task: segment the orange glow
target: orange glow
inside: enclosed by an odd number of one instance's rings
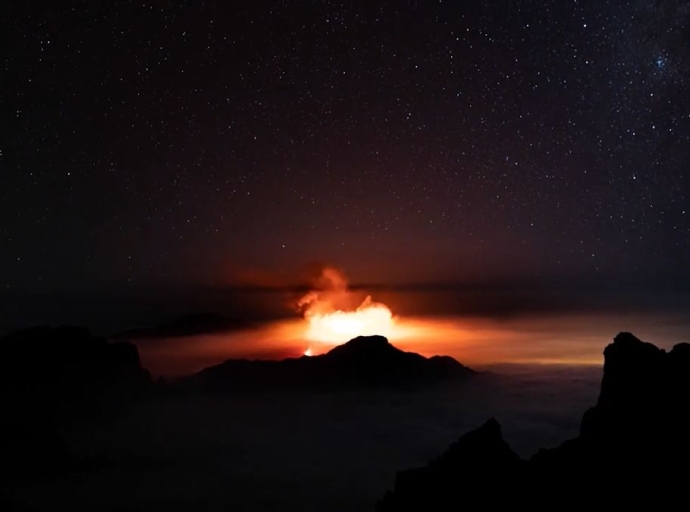
[[[388,307],[383,304],[372,302],[371,297],[367,296],[363,303],[354,311],[344,311],[340,310],[324,313],[308,311],[304,315],[308,323],[306,334],[308,340],[335,345],[343,343],[359,335],[370,335],[379,334],[385,336],[391,336],[395,321],[392,313]]]
[[[322,354],[358,335],[380,334],[386,336],[393,345],[402,350],[420,353],[425,356],[448,355],[471,367],[504,363],[557,364],[602,364],[603,348],[622,327],[651,341],[666,340],[666,349],[686,339],[686,319],[671,315],[659,317],[621,314],[596,315],[572,313],[556,316],[548,315],[501,318],[466,316],[429,317],[396,315],[388,306],[347,288],[347,283],[342,273],[335,269],[325,269],[314,284],[314,289],[297,302],[300,317],[275,321],[227,332],[202,334],[191,337],[173,337],[162,340],[136,340],[144,365],[156,375],[176,376],[196,372],[228,359],[281,359]]]
[[[363,335],[382,335],[394,339],[397,319],[386,304],[374,302],[369,295],[354,308],[352,304],[357,304],[355,294],[348,289],[347,279],[340,270],[326,266],[314,282],[314,289],[305,295],[298,301],[297,306],[302,313],[306,322],[304,336],[307,341],[326,346],[331,346],[344,343],[355,337]],[[310,344],[309,351],[315,351]]]
[[[583,326],[592,325],[580,316],[554,323],[540,319],[518,320],[498,323],[490,319],[463,317],[430,318],[395,316],[387,339],[400,350],[416,352],[425,356],[448,355],[471,367],[499,363],[538,363],[599,364],[603,361],[602,348],[623,319],[611,325],[605,324],[590,334]],[[162,342],[138,342],[143,364],[156,375],[182,375],[199,371],[228,359],[278,359],[325,354],[338,342],[312,341],[306,339],[312,325],[303,318],[268,322],[260,326],[226,333],[203,334],[192,337],[169,338]],[[655,339],[665,339],[660,335]]]

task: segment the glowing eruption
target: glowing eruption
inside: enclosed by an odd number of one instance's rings
[[[345,342],[357,336],[379,334],[389,337],[394,321],[393,316],[389,308],[383,304],[372,302],[371,297],[367,296],[363,303],[354,311],[348,311],[336,310],[331,312],[321,313],[306,312],[305,316],[309,323],[307,338],[316,341],[337,344]]]
[[[362,302],[357,305],[357,299],[347,286],[347,281],[341,271],[333,268],[324,268],[313,289],[298,301],[298,306],[308,323],[305,335],[308,340],[329,345],[336,345],[346,342],[356,336],[377,334],[388,336],[392,334],[396,319],[389,308],[385,304],[374,302],[369,295]]]

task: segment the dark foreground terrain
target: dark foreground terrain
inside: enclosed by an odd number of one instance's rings
[[[598,405],[586,414],[581,434],[558,448],[541,451],[526,461],[540,446],[554,446],[577,433],[581,412],[596,399],[601,369],[593,367],[522,367],[512,374],[476,373],[450,358],[426,358],[398,350],[381,337],[359,338],[319,358],[300,358],[283,362],[229,361],[174,383],[153,382],[141,366],[135,345],[96,338],[79,328],[38,328],[1,338],[3,354],[2,393],[2,500],[13,510],[272,510],[373,510],[377,502],[382,510],[458,510],[468,504],[498,503],[507,496],[490,490],[500,485],[516,503],[542,504],[546,497],[554,500],[580,483],[614,489],[612,473],[631,478],[617,466],[657,458],[673,445],[683,455],[682,431],[687,393],[687,345],[680,345],[667,354],[628,335],[620,335],[606,351],[605,376]],[[491,418],[498,419],[461,438],[440,458],[423,467],[461,434]],[[645,482],[650,492],[657,487],[656,474],[647,468]],[[645,441],[650,433],[662,441],[657,446]],[[397,473],[397,469],[416,466],[421,469]],[[502,440],[501,430],[515,452]],[[535,485],[542,486],[535,501]]]
[[[690,476],[690,343],[678,344],[668,353],[627,333],[620,333],[605,351],[604,375],[597,404],[584,413],[579,435],[552,449],[541,449],[531,459],[522,460],[503,439],[499,423],[493,418],[479,428],[464,435],[438,458],[425,467],[398,472],[394,491],[387,494],[376,509],[381,512],[429,510],[460,510],[466,507],[506,507],[528,509],[611,507],[648,507],[663,509],[687,506],[687,484]]]

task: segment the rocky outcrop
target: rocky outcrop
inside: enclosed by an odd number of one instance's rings
[[[489,507],[500,504],[505,492],[512,495],[517,487],[516,482],[509,479],[511,475],[518,474],[525,464],[503,439],[499,423],[494,419],[490,419],[481,427],[464,435],[438,458],[425,467],[401,471],[397,474],[394,490],[386,495],[377,508],[379,512],[397,511],[458,510],[467,505]],[[499,492],[481,493],[481,498],[475,502],[472,498],[480,487],[487,487],[500,482],[502,486]],[[463,488],[471,489],[472,494],[467,497],[460,498],[459,494]]]
[[[604,375],[597,404],[584,414],[580,435],[553,449],[542,449],[529,460],[520,460],[509,448],[500,435],[500,429],[494,420],[465,435],[437,460],[422,468],[398,472],[394,490],[384,497],[377,508],[380,512],[460,510],[467,507],[505,506],[537,509],[574,508],[589,506],[650,506],[662,508],[686,501],[685,483],[690,476],[687,463],[690,458],[690,344],[678,344],[668,353],[627,333],[620,333],[605,350]]]
[[[104,392],[119,388],[124,392],[133,391],[148,383],[150,379],[148,371],[142,368],[137,347],[127,342],[110,343],[104,338],[91,336],[86,328],[64,326],[60,327],[40,327],[19,331],[0,338],[0,350],[3,354],[0,380],[3,395],[16,396],[30,395],[34,400],[43,401],[42,397],[50,397],[50,402],[77,401],[98,396]]]
[[[690,396],[690,345],[686,343],[677,345],[668,353],[649,343],[642,342],[630,333],[620,333],[604,351],[605,358],[604,371],[600,394],[596,406],[585,413],[581,429],[581,436],[604,438],[611,442],[631,436],[659,434],[687,421],[680,413],[687,409]]]
[[[0,402],[3,418],[0,435],[0,448],[2,452],[1,473],[10,472],[15,477],[22,474],[36,475],[57,470],[64,470],[69,464],[63,444],[63,434],[70,432],[76,422],[88,419],[97,419],[121,407],[147,390],[150,384],[150,373],[142,367],[136,346],[126,342],[108,343],[107,339],[91,336],[87,329],[75,327],[38,327],[16,332],[0,338],[1,365],[0,376]]]

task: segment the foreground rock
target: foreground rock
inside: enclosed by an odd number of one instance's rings
[[[150,385],[150,373],[141,367],[137,347],[126,342],[109,343],[103,338],[91,336],[86,329],[75,327],[39,327],[16,332],[0,338],[0,350],[2,354],[2,369],[0,373],[0,401],[3,417],[0,444],[2,451],[1,471],[14,477],[36,475],[58,470],[64,471],[69,464],[63,448],[63,434],[69,433],[77,421],[102,417],[142,394]]]
[[[393,387],[404,388],[456,379],[466,378],[475,372],[449,357],[435,356],[430,358],[397,349],[383,336],[360,336],[343,345],[336,347],[324,355],[287,359],[280,361],[254,360],[229,360],[219,365],[208,368],[185,381],[184,385],[189,388],[216,391],[238,391],[249,388],[253,391],[305,388],[322,389],[361,387]]]
[[[149,372],[142,368],[137,347],[131,343],[123,342],[110,343],[104,338],[91,336],[86,328],[64,326],[66,327],[40,327],[19,331],[0,338],[0,350],[2,354],[2,370],[0,374],[3,398],[23,397],[56,405],[70,403],[77,405],[83,401],[97,398],[106,392],[134,392],[150,380]]]
[[[528,461],[520,460],[503,440],[498,423],[494,420],[465,435],[438,459],[423,468],[398,472],[393,492],[388,493],[376,508],[380,512],[461,510],[468,507],[526,507],[539,509],[622,506],[687,507],[686,487],[690,472],[690,344],[678,344],[668,353],[627,333],[620,333],[605,350],[604,376],[597,404],[585,413],[579,436],[553,449],[542,449]]]

